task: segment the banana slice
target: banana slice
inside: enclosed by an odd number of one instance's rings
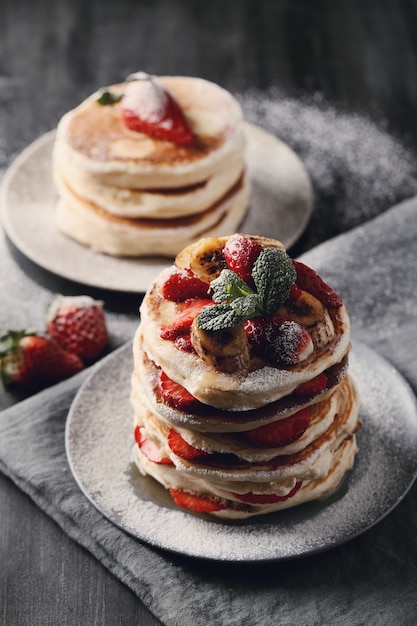
[[[287,301],[276,313],[295,321],[305,328],[312,340],[316,350],[323,348],[334,338],[335,334],[334,326],[327,310],[318,299],[305,291],[301,291],[301,295],[295,301]]]
[[[223,249],[228,237],[204,238],[182,250],[177,256],[174,263],[179,267],[189,269],[202,280],[209,283],[217,277],[226,265],[223,253]]]
[[[249,343],[244,329],[242,325],[218,331],[205,331],[198,327],[196,317],[191,327],[191,342],[197,354],[208,364],[213,366],[219,371],[232,373],[248,369],[250,360]]]
[[[283,244],[279,241],[269,238],[263,236],[247,235],[243,235],[250,239],[255,241],[264,248],[269,247],[273,247],[285,250],[285,248]]]

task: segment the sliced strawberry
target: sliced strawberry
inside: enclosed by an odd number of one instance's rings
[[[295,284],[294,283],[291,287],[290,293],[288,297],[289,302],[290,301],[294,301],[298,299],[300,297],[301,293],[301,289]]]
[[[134,430],[134,437],[136,442],[140,447],[140,445],[143,440],[142,427],[138,426],[136,426]]]
[[[172,407],[186,412],[190,412],[197,409],[202,404],[182,386],[167,376],[164,371],[161,370],[158,380],[158,391],[163,401]]]
[[[182,110],[176,99],[163,85],[157,78],[139,72],[133,79],[127,82],[120,106],[120,113],[123,121],[129,130],[143,133],[154,138],[171,142],[182,145],[192,145],[195,139]]]
[[[182,490],[178,489],[170,488],[170,493],[177,505],[197,512],[209,512],[222,510],[227,507],[227,502],[220,499],[216,499],[210,496],[200,495]]]
[[[328,379],[326,374],[327,373],[323,372],[311,380],[301,384],[295,389],[294,393],[305,396],[309,396],[318,394],[326,388]]]
[[[313,269],[298,261],[292,260],[297,273],[297,278],[296,283],[299,288],[309,293],[315,297],[327,308],[339,308],[343,303],[339,296]]]
[[[233,493],[234,496],[240,500],[247,503],[258,504],[266,504],[273,503],[282,502],[294,496],[297,491],[302,487],[302,481],[296,483],[292,490],[284,496],[280,496],[276,494],[258,494],[250,492],[243,494]]]
[[[205,298],[196,298],[194,299],[186,300],[178,313],[172,322],[162,327],[160,331],[160,337],[163,339],[174,340],[179,336],[189,334],[192,323],[195,317],[200,313],[201,309],[205,306],[214,304],[213,300]]]
[[[192,343],[190,334],[185,334],[187,335],[182,335],[178,336],[175,340],[175,344],[178,349],[182,351],[190,353],[195,352],[195,351],[194,347]]]
[[[176,455],[186,459],[192,459],[203,456],[207,456],[208,453],[193,446],[188,443],[175,429],[171,428],[168,434],[168,444],[170,448]]]
[[[224,248],[224,255],[229,269],[239,275],[249,286],[254,287],[254,282],[251,274],[253,266],[257,258],[263,249],[261,245],[251,238],[236,234],[229,238]]]
[[[191,269],[174,267],[167,272],[161,287],[161,292],[164,298],[173,301],[182,301],[193,298],[207,298],[207,294],[209,289],[209,284],[203,281],[194,274]]]
[[[308,408],[304,408],[289,417],[288,417],[252,430],[243,432],[242,437],[251,444],[258,447],[279,447],[287,445],[301,437],[308,427],[310,423],[310,412]]]
[[[301,325],[294,321],[286,319],[280,316],[269,316],[253,318],[244,322],[244,327],[249,340],[257,352],[262,356],[277,365],[286,366],[291,366],[305,359],[313,350],[313,346],[312,341],[309,335]]]
[[[144,453],[148,460],[157,464],[169,465],[173,465],[172,461],[166,456],[162,456],[156,444],[151,440],[144,437],[143,432],[143,427],[137,426],[136,427],[134,432],[135,440],[142,452]]]

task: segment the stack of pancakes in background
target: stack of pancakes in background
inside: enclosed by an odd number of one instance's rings
[[[252,239],[264,250],[271,247],[284,249],[279,242],[259,237],[236,235],[232,237],[205,238],[178,254],[174,266],[161,273],[145,296],[141,308],[141,319],[133,343],[134,363],[131,400],[134,411],[135,440],[132,459],[142,474],[151,476],[168,490],[179,506],[227,519],[244,518],[290,507],[309,501],[327,497],[337,489],[348,470],[352,468],[357,450],[355,432],[359,427],[359,401],[355,385],[348,372],[348,356],[350,349],[350,327],[348,313],[338,295],[309,268],[290,260],[297,269],[297,278],[288,296],[274,316],[284,322],[283,360],[278,352],[274,360],[251,342],[250,324],[209,333],[208,342],[196,323],[200,305],[220,306],[209,302],[214,293],[210,283],[226,268],[225,249],[235,236]],[[195,277],[206,284],[206,293],[196,291]],[[257,319],[266,328],[269,317]],[[267,332],[266,337],[274,344],[275,338]],[[300,335],[304,342],[295,347]],[[186,318],[195,315],[192,323]]]
[[[178,103],[196,140],[190,146],[159,139],[127,128],[120,115],[120,103],[102,107],[98,101],[101,92],[94,94],[62,118],[58,126],[53,156],[54,177],[60,198],[57,211],[57,222],[60,230],[73,239],[100,252],[116,256],[143,256],[156,255],[171,256],[200,237],[214,234],[223,235],[234,232],[244,216],[249,204],[249,185],[245,169],[243,117],[239,104],[227,91],[203,79],[188,77],[160,77],[160,81]],[[108,88],[115,94],[122,94],[126,85],[120,84]]]

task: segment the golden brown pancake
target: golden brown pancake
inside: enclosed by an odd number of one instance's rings
[[[196,136],[196,142],[191,146],[180,146],[171,142],[158,140],[126,128],[119,115],[119,104],[104,106],[97,105],[98,91],[62,118],[57,131],[57,148],[64,153],[66,158],[104,184],[111,184],[118,187],[145,188],[183,187],[206,179],[225,165],[230,158],[241,154],[244,141],[242,112],[236,100],[226,91],[213,83],[198,78],[184,77],[160,77],[161,82],[166,86],[178,101],[192,130]],[[113,85],[108,89],[117,93],[122,91],[124,85]]]
[[[56,174],[55,179],[60,195],[60,202],[57,208],[57,222],[61,231],[81,243],[99,252],[120,257],[151,256],[163,256],[172,257],[182,248],[188,245],[201,235],[224,233],[230,232],[236,223],[241,221],[246,211],[249,199],[249,182],[244,174],[223,197],[203,212],[198,214],[160,220],[149,218],[129,218],[109,213],[99,206],[76,195],[63,178]]]

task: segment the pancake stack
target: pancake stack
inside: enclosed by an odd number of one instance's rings
[[[231,520],[272,512],[329,496],[338,488],[347,472],[352,468],[357,448],[355,433],[359,426],[359,400],[354,383],[348,372],[348,356],[351,347],[349,317],[340,297],[310,268],[289,258],[279,241],[236,233],[229,237],[204,238],[179,253],[173,266],[162,272],[148,291],[141,306],[141,319],[133,343],[134,365],[131,400],[134,411],[134,433],[133,460],[142,474],[151,476],[170,492],[176,504],[187,509]]]
[[[105,93],[111,96],[104,104],[103,91],[93,94],[76,108],[65,114],[58,125],[53,157],[53,173],[58,192],[57,223],[61,232],[83,244],[108,255],[141,257],[159,255],[172,257],[199,237],[234,233],[249,205],[249,185],[244,162],[244,134],[242,112],[238,103],[227,91],[206,80],[190,77],[153,77],[140,73],[125,83],[111,86]],[[175,101],[192,135],[192,141],[185,143],[158,137],[152,133],[155,117],[161,104],[152,93],[142,101],[128,94],[133,82],[141,82],[168,94]],[[127,102],[145,118],[144,132],[131,129],[122,114]]]

